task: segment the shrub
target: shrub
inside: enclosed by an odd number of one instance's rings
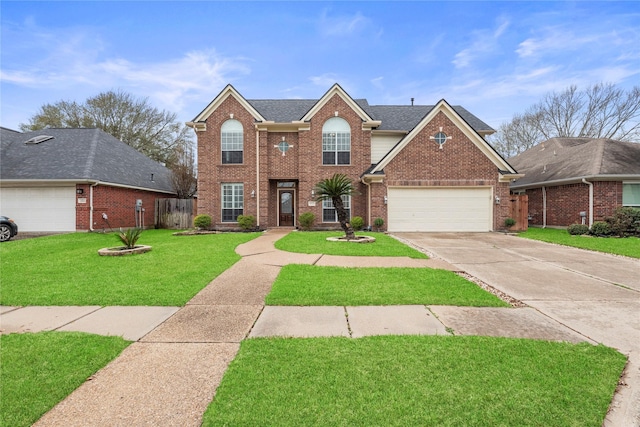
[[[300,215],[298,219],[299,221],[300,226],[303,230],[308,231],[312,229],[315,222],[315,215],[311,212],[305,212]]]
[[[360,229],[361,231],[364,226],[364,222],[363,218],[359,216],[356,216],[351,218],[351,224],[354,230],[359,231]]]
[[[609,223],[602,221],[597,221],[592,224],[592,225],[590,229],[589,234],[596,236],[609,236],[611,233],[611,228],[609,224]]]
[[[589,228],[587,225],[583,224],[572,224],[567,228],[567,232],[572,235],[584,235],[588,233],[589,232]]]
[[[118,239],[122,242],[127,249],[131,249],[135,248],[136,244],[142,233],[142,228],[132,228],[125,230],[121,228],[117,235]]]
[[[198,228],[199,229],[206,229],[210,227],[212,222],[211,216],[210,216],[206,214],[202,214],[196,216],[193,221],[194,227]]]
[[[382,227],[384,224],[384,220],[381,218],[376,218],[374,221],[374,226],[375,226],[377,231],[379,231]]]
[[[504,221],[504,226],[507,228],[509,228],[515,225],[516,224],[516,220],[512,218],[506,218]]]
[[[250,215],[239,215],[237,218],[238,225],[245,231],[247,231],[255,229],[256,225],[256,221],[254,216]]]
[[[629,207],[618,207],[612,218],[607,218],[607,222],[610,224],[611,233],[621,237],[636,236],[640,237],[640,209]]]

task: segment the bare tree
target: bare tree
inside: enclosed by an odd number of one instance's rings
[[[178,149],[174,150],[174,156],[172,159],[171,167],[172,173],[172,184],[178,198],[183,199],[188,199],[193,197],[197,189],[197,179],[195,165],[194,151],[192,146],[183,146]]]
[[[519,153],[547,139],[554,137],[575,137],[608,138],[625,141],[640,142],[640,87],[637,86],[628,91],[619,88],[612,84],[599,83],[581,91],[574,85],[561,92],[548,94],[538,103],[529,108],[524,114],[518,114],[509,122],[502,124],[495,135],[489,140],[502,155],[509,157]]]
[[[174,150],[182,150],[193,143],[191,134],[188,128],[176,120],[177,115],[151,106],[146,98],[138,99],[125,92],[119,90],[105,92],[89,98],[82,104],[72,101],[62,101],[52,104],[46,104],[26,123],[20,125],[21,131],[30,131],[48,128],[88,128],[95,127],[101,129],[155,160],[166,164],[171,167],[172,158],[179,158],[179,155],[174,155]]]

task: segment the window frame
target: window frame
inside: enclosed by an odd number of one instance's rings
[[[242,123],[234,119],[228,119],[222,124],[220,134],[221,164],[243,164],[244,156],[244,133]]]
[[[322,202],[322,223],[338,223],[337,211],[335,208],[331,199],[323,199]],[[342,196],[343,203],[348,214],[347,216],[350,221],[351,217],[351,195]],[[325,214],[329,214],[328,210],[332,210],[333,214],[333,220],[331,221],[325,220]]]
[[[627,207],[640,208],[640,182],[622,182],[622,206]],[[638,197],[638,200],[628,200],[633,196]],[[635,188],[635,191],[630,189],[631,188]],[[625,191],[628,187],[629,191]]]
[[[338,166],[351,165],[351,129],[349,123],[344,119],[340,117],[332,117],[325,122],[322,129],[322,165],[333,166],[340,165]]]
[[[221,222],[228,223],[237,222],[237,217],[244,214],[244,183],[221,183]]]

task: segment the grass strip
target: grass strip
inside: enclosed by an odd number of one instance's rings
[[[2,397],[0,401],[0,425],[18,427],[31,425],[44,414],[78,387],[88,378],[120,354],[130,343],[119,337],[109,337],[73,332],[43,332],[35,334],[12,334],[0,336],[0,353],[2,362],[0,368],[0,383],[2,387]]]
[[[508,307],[508,304],[469,281],[449,271],[426,268],[354,268],[301,265],[292,264],[283,267],[266,299],[266,305],[311,306],[349,306],[372,305],[439,305]]]
[[[636,258],[640,258],[640,238],[634,237],[621,238],[613,237],[597,237],[585,235],[570,235],[567,231],[562,229],[538,228],[529,228],[526,232],[522,232],[517,235],[520,237],[546,242],[607,253],[626,256]]]
[[[327,237],[335,237],[344,236],[344,232],[318,232],[320,231],[304,232],[292,232],[275,242],[275,248],[285,251],[298,253],[355,256],[404,256],[419,259],[426,259],[426,255],[383,233],[373,232],[359,232],[355,235],[365,235],[375,237],[376,241],[372,243],[332,242],[326,240]]]
[[[121,246],[114,234],[76,233],[7,242],[0,245],[0,266],[2,273],[0,304],[17,306],[36,305],[67,305],[182,306],[212,280],[240,259],[234,250],[236,246],[257,237],[260,233],[236,233],[183,236],[172,236],[172,230],[145,230],[137,243],[153,246],[152,251],[144,254],[117,257],[99,256],[97,252],[100,248]]]
[[[357,339],[339,338],[287,339],[251,339],[243,341],[239,352],[226,373],[213,401],[204,416],[203,426],[243,425],[248,426],[462,426],[601,426],[625,362],[625,357],[612,349],[602,346],[515,339],[480,337],[379,336]]]

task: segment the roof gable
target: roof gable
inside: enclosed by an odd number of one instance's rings
[[[447,116],[472,142],[494,164],[503,175],[513,175],[517,174],[516,170],[494,150],[476,130],[452,107],[443,99],[427,112],[414,128],[387,153],[375,167],[368,172],[371,174],[380,173],[406,146],[410,142],[441,112]]]
[[[206,130],[206,120],[227,98],[232,97],[238,101],[254,118],[257,121],[265,121],[265,118],[229,83],[209,104],[206,108],[191,121],[186,123],[187,125],[192,127],[197,131],[202,131]]]
[[[360,117],[363,122],[363,127],[367,127],[370,128],[379,126],[380,122],[375,120],[362,108],[358,102],[357,102],[343,90],[339,84],[335,83],[306,113],[301,119],[301,121],[310,121],[317,112],[332,98],[337,95]]]

